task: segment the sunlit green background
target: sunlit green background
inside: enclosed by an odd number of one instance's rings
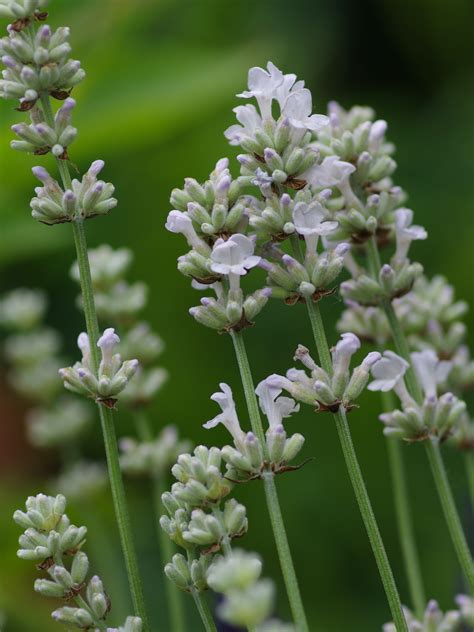
[[[220,381],[229,381],[238,397],[243,425],[246,418],[230,340],[196,324],[186,311],[198,300],[188,281],[176,271],[176,257],[183,252],[183,240],[164,231],[170,190],[188,176],[204,179],[220,156],[238,153],[228,148],[222,132],[233,120],[234,95],[245,87],[247,68],[271,60],[287,72],[296,72],[312,90],[317,112],[332,98],[345,105],[370,103],[389,122],[391,138],[398,144],[398,181],[410,194],[410,204],[431,238],[415,248],[429,275],[442,271],[455,285],[459,296],[473,302],[474,179],[473,174],[474,91],[472,50],[474,13],[472,0],[263,0],[80,0],[51,0],[51,25],[71,25],[73,50],[87,71],[87,80],[73,92],[79,104],[74,118],[81,133],[70,154],[81,172],[97,157],[106,160],[105,177],[115,183],[120,204],[110,215],[87,223],[90,245],[128,246],[136,252],[132,278],[146,280],[152,291],[146,315],[168,344],[163,360],[172,377],[152,410],[155,427],[172,422],[196,442],[220,444],[227,439],[224,432],[203,430],[201,424],[217,412],[209,397]],[[308,437],[303,455],[316,457],[304,470],[279,478],[278,488],[312,632],[373,632],[390,616],[349,484],[332,420],[307,409],[287,424]],[[75,289],[67,273],[74,256],[70,226],[45,227],[30,219],[29,202],[34,184],[29,168],[41,159],[11,152],[9,125],[20,118],[10,102],[0,104],[0,285],[1,291],[20,285],[45,287],[51,297],[50,323],[62,329],[70,355],[83,320],[74,306]],[[8,614],[7,632],[40,632],[54,629],[48,613],[56,606],[33,593],[34,567],[15,558],[18,528],[11,523],[12,511],[23,504],[26,495],[42,491],[44,480],[58,469],[56,454],[32,452],[23,437],[24,404],[9,390],[0,374],[1,419],[0,432],[0,608]],[[447,609],[460,585],[458,570],[421,447],[405,447],[419,545],[429,593]],[[403,598],[408,599],[397,539],[384,440],[377,419],[378,397],[363,397],[360,410],[350,415],[355,444]],[[271,302],[246,337],[256,380],[288,368],[296,343],[311,344],[303,309]],[[133,520],[149,604],[154,610],[155,630],[163,607],[161,567],[156,550],[153,519],[146,483],[132,483],[129,488]],[[75,519],[90,524],[89,549],[94,556],[94,570],[110,580],[113,611],[120,617],[127,610],[114,571],[108,566],[110,553],[120,555],[109,500],[106,496],[97,505],[72,509]],[[235,490],[248,509],[251,529],[241,544],[262,554],[266,573],[278,582],[277,614],[287,620],[289,613],[259,482]],[[473,535],[461,462],[448,452],[449,470],[462,515]],[[342,304],[335,296],[325,302],[330,341],[335,342],[334,324]],[[102,448],[98,424],[83,446],[86,453],[100,458]],[[117,421],[119,434],[132,431],[124,412]],[[189,604],[189,631],[200,630]]]

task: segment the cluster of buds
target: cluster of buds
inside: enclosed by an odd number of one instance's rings
[[[239,106],[234,109],[238,123],[228,128],[224,134],[232,146],[240,146],[246,153],[238,156],[242,175],[250,177],[253,184],[259,187],[266,197],[269,190],[285,187],[295,190],[302,188],[307,184],[309,173],[318,160],[318,153],[313,143],[313,134],[329,123],[326,116],[312,114],[312,97],[310,91],[304,87],[304,82],[296,80],[296,75],[292,74],[285,75],[269,61],[266,70],[256,67],[250,69],[248,77],[248,90],[236,96],[244,98],[256,98],[258,109],[252,104]],[[279,116],[277,120],[273,119],[272,108],[274,100],[278,104]]]
[[[32,108],[30,112],[32,122],[29,126],[25,123],[13,124],[12,129],[19,138],[19,140],[12,140],[11,145],[12,149],[38,155],[42,155],[51,152],[56,158],[67,160],[68,156],[67,149],[77,136],[77,129],[71,125],[71,115],[72,111],[75,106],[75,101],[71,98],[67,98],[61,108],[59,108],[54,117],[54,126],[49,126],[44,120],[43,112],[38,108]]]
[[[265,305],[271,292],[267,287],[245,297],[240,285],[240,278],[260,263],[261,258],[255,254],[255,240],[241,233],[236,233],[227,238],[220,237],[211,245],[198,235],[188,212],[170,211],[166,225],[167,230],[176,233],[182,233],[193,250],[178,259],[178,269],[184,274],[193,278],[193,287],[205,290],[211,285],[217,298],[209,297],[202,298],[200,306],[191,308],[190,313],[199,323],[222,332],[241,329],[252,324],[253,320]]]
[[[220,384],[221,391],[214,393],[210,398],[220,406],[222,412],[203,426],[208,429],[213,428],[220,424],[224,425],[232,437],[234,446],[226,445],[221,450],[222,457],[226,463],[226,478],[231,481],[240,482],[263,477],[268,473],[279,474],[300,467],[289,465],[302,449],[304,442],[304,438],[301,434],[296,433],[288,437],[282,422],[300,409],[293,399],[285,397],[280,397],[281,388],[270,386],[267,379],[263,381],[257,386],[256,393],[259,399],[261,409],[268,421],[268,429],[265,436],[264,446],[253,432],[244,432],[241,428],[231,388],[225,383]]]
[[[393,219],[393,212],[404,200],[404,194],[399,187],[394,187],[390,177],[397,166],[392,157],[394,146],[385,139],[387,124],[384,120],[373,120],[376,116],[371,108],[357,106],[346,112],[339,104],[332,101],[327,108],[330,124],[319,131],[315,146],[325,161],[331,161],[349,176],[332,185],[337,187],[328,203],[335,212],[340,224],[338,239],[350,239],[357,244],[363,243],[374,234],[381,243],[385,243],[391,230]]]
[[[408,392],[404,379],[404,375],[409,366],[407,362],[392,351],[385,351],[383,355],[372,367],[372,374],[375,379],[368,386],[369,390],[386,392],[392,390],[396,393],[402,405],[402,409],[382,414],[380,418],[384,425],[384,435],[403,439],[410,442],[430,439],[444,441],[456,428],[466,410],[466,403],[449,392],[438,396],[438,384],[445,382],[451,368],[451,362],[440,361],[433,350],[427,349],[421,352],[415,352],[411,354],[412,363],[417,377],[424,393],[423,403],[417,403]]]
[[[11,331],[27,331],[32,330],[39,325],[42,321],[47,308],[47,302],[45,294],[40,290],[36,290],[23,288],[19,288],[11,291],[0,299],[0,326]]]
[[[207,574],[208,585],[216,592],[224,595],[223,601],[218,605],[217,613],[220,618],[227,623],[244,628],[261,630],[260,626],[268,617],[271,613],[274,601],[275,588],[273,582],[267,579],[261,579],[262,563],[259,557],[255,554],[235,548],[230,556],[217,556],[210,567]]]
[[[135,439],[127,437],[120,439],[121,459],[120,459],[122,470],[128,474],[135,475],[162,476],[165,475],[176,461],[179,455],[189,450],[190,446],[188,441],[179,439],[177,428],[174,426],[165,426],[156,438],[148,441],[139,442]]]
[[[271,582],[259,579],[261,570],[261,561],[254,555],[232,550],[231,542],[246,533],[248,526],[245,507],[234,499],[226,499],[232,488],[232,483],[221,473],[223,456],[217,447],[197,446],[192,454],[181,454],[171,471],[177,480],[169,491],[162,495],[162,501],[168,513],[160,518],[160,526],[177,545],[186,550],[187,558],[178,552],[165,567],[166,576],[181,590],[191,593],[201,592],[210,588],[225,595],[225,599],[219,607],[219,614],[222,619],[230,623],[252,627],[257,626],[265,620],[270,612],[273,604],[274,588]]]
[[[30,204],[33,218],[45,224],[50,225],[87,219],[100,215],[106,214],[117,205],[117,201],[113,196],[114,186],[101,180],[97,180],[97,176],[104,167],[104,162],[100,160],[95,160],[80,182],[77,178],[72,180],[72,188],[64,191],[55,179],[42,167],[33,167],[33,173],[44,185],[35,189],[36,197],[33,197]]]
[[[66,396],[55,402],[62,385],[57,372],[62,361],[59,355],[60,347],[60,340],[56,331],[45,326],[43,320],[47,306],[46,296],[40,291],[21,288],[8,293],[0,301],[0,322],[9,332],[4,344],[5,357],[9,363],[8,378],[14,389],[36,405],[27,413],[27,433],[32,444],[38,447],[50,447],[74,442],[86,430],[91,420],[90,407],[70,396]]]
[[[167,379],[167,370],[152,365],[164,348],[164,344],[160,337],[152,331],[148,323],[138,320],[139,312],[146,306],[148,290],[145,284],[141,282],[129,283],[125,278],[133,260],[133,253],[125,248],[114,249],[105,244],[89,251],[89,256],[96,308],[99,319],[116,325],[123,333],[119,348],[122,358],[137,358],[139,365],[134,380],[130,382],[122,393],[121,400],[125,405],[136,408],[148,405]],[[71,277],[79,284],[80,278],[78,266],[76,262],[71,269]],[[83,301],[79,296],[78,301],[81,306]]]
[[[453,287],[440,275],[428,280],[425,276],[421,276],[416,281],[411,291],[401,298],[392,302],[398,319],[412,349],[417,351],[429,348],[433,349],[440,359],[451,360],[452,367],[447,379],[447,387],[456,391],[472,387],[474,383],[474,363],[470,356],[469,350],[465,343],[467,328],[461,320],[468,308],[467,303],[455,299]],[[340,331],[352,331],[365,341],[382,345],[391,343],[391,331],[385,315],[379,307],[364,307],[349,300],[337,326]]]
[[[364,306],[378,306],[384,301],[391,301],[408,293],[412,288],[416,280],[423,272],[422,264],[409,262],[407,255],[411,241],[419,239],[426,239],[427,233],[422,227],[411,225],[413,213],[410,209],[398,209],[395,213],[396,250],[389,264],[383,264],[376,278],[363,274],[341,284],[341,294],[346,299]]]
[[[60,369],[59,373],[64,382],[64,386],[69,390],[93,399],[97,402],[113,409],[117,401],[117,397],[125,388],[138,369],[138,359],[122,361],[120,353],[116,353],[117,348],[120,341],[113,328],[108,328],[98,340],[97,346],[101,351],[102,358],[96,375],[91,363],[91,352],[89,339],[86,333],[81,333],[78,338],[78,346],[82,354],[82,360],[69,367]]]
[[[102,493],[106,489],[108,482],[106,467],[101,463],[79,460],[68,466],[54,481],[51,486],[54,490],[61,491],[69,500],[80,501],[90,501]]]
[[[310,371],[309,375],[303,370],[292,368],[287,371],[286,376],[274,375],[268,377],[266,381],[269,386],[286,390],[298,401],[313,406],[317,412],[329,411],[335,414],[341,406],[346,410],[351,410],[368,383],[371,369],[381,358],[380,353],[376,352],[369,353],[359,366],[351,371],[350,366],[352,357],[360,347],[360,340],[353,333],[343,333],[340,340],[332,350],[332,367],[330,373],[317,365],[310,355],[308,349],[300,345],[296,351],[294,359],[299,361]]]
[[[42,448],[71,444],[88,429],[91,421],[91,409],[86,403],[73,397],[64,396],[47,407],[37,407],[28,411],[26,419],[28,438],[33,445]],[[57,364],[54,372],[57,379]]]
[[[404,612],[409,632],[461,632],[473,629],[474,625],[474,599],[465,595],[459,595],[455,598],[458,609],[448,611],[444,614],[435,600],[431,600],[426,607],[422,620],[418,620],[409,610],[405,608]],[[383,626],[383,632],[396,632],[396,627],[394,623],[388,623]]]
[[[119,325],[125,325],[134,320],[137,313],[145,306],[147,298],[147,289],[144,283],[138,282],[130,285],[124,278],[133,260],[133,255],[131,251],[125,248],[113,249],[108,245],[104,244],[95,249],[89,251],[89,257],[96,308],[99,319]],[[71,276],[78,284],[80,281],[79,266],[75,263],[71,269]],[[159,340],[146,340],[143,345],[152,344],[152,349],[159,345],[158,354],[161,350],[162,346]]]
[[[53,611],[52,618],[56,621],[82,629],[103,629],[111,604],[101,580],[98,576],[93,576],[87,583],[86,579],[89,569],[89,560],[82,548],[85,542],[87,531],[86,527],[75,527],[70,521],[66,513],[66,499],[62,494],[55,497],[39,494],[26,500],[26,512],[18,510],[13,515],[15,522],[25,530],[19,539],[20,548],[17,553],[20,558],[36,562],[38,570],[46,571],[48,578],[38,578],[34,585],[35,591],[43,596],[78,602],[78,607],[64,606]],[[134,632],[141,632],[141,623],[138,619],[135,626],[124,628]],[[65,564],[66,556],[73,557],[68,569]]]
[[[176,211],[185,213],[191,220],[193,228],[198,236],[211,244],[220,237],[227,237],[233,234],[244,230],[248,221],[245,204],[241,196],[242,190],[248,183],[248,179],[244,178],[232,179],[228,166],[229,162],[226,157],[217,162],[214,170],[207,181],[201,185],[195,179],[187,178],[183,189],[173,189],[171,196],[171,201]]]
[[[10,19],[14,21],[13,27],[17,28],[21,28],[27,25],[31,19],[42,20],[46,18],[45,9],[49,0],[0,0],[0,18]],[[18,21],[18,25],[14,23]]]
[[[19,110],[27,111],[34,107],[38,99],[44,94],[50,95],[61,100],[68,97],[73,87],[83,80],[85,73],[78,61],[69,59],[71,47],[68,41],[70,32],[69,28],[61,27],[53,32],[48,25],[41,25],[33,38],[27,30],[10,25],[9,34],[0,40],[0,52],[2,56],[2,61],[6,68],[3,72],[3,78],[0,82],[0,97],[20,100]]]

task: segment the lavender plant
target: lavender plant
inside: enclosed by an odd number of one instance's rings
[[[88,329],[77,337],[82,359],[59,372],[67,389],[98,404],[114,504],[135,612],[120,630],[131,632],[149,629],[120,469],[150,476],[167,512],[159,521],[165,536],[186,552],[173,554],[165,537],[161,555],[168,558],[165,573],[176,587],[192,595],[206,631],[218,629],[203,593],[210,588],[223,596],[215,614],[225,622],[260,632],[294,629],[271,619],[274,585],[261,577],[262,563],[258,555],[233,548],[233,540],[244,536],[249,524],[245,507],[230,495],[238,484],[261,480],[296,631],[309,631],[274,478],[305,464],[293,462],[305,443],[300,432],[287,436],[283,420],[298,413],[300,402],[333,417],[348,471],[394,620],[383,630],[454,632],[473,628],[474,567],[439,449],[446,442],[465,452],[471,493],[474,499],[473,426],[461,393],[474,382],[474,365],[464,341],[465,328],[459,320],[466,308],[443,278],[425,279],[421,265],[408,259],[412,241],[427,239],[425,228],[413,224],[413,211],[404,207],[405,193],[393,183],[393,146],[386,138],[387,125],[368,108],[345,109],[331,102],[327,115],[313,114],[311,92],[292,74],[284,74],[273,64],[249,70],[248,89],[237,96],[257,102],[235,107],[237,122],[224,132],[231,146],[239,147],[240,176],[232,178],[227,157],[220,159],[205,183],[187,177],[182,189],[173,189],[166,229],[184,235],[190,250],[178,259],[178,268],[198,291],[213,291],[189,311],[196,321],[232,339],[246,401],[250,431],[242,429],[229,385],[212,395],[222,412],[203,426],[208,429],[223,423],[233,440],[222,448],[197,446],[191,454],[172,428],[165,428],[155,440],[145,410],[164,381],[165,373],[153,365],[161,350],[161,341],[138,316],[148,297],[145,284],[125,281],[132,253],[103,246],[88,253],[84,221],[107,213],[117,205],[113,184],[97,179],[105,164],[96,159],[81,179],[71,179],[69,156],[77,131],[71,123],[75,102],[69,93],[86,76],[78,61],[70,59],[69,29],[47,27],[43,0],[0,0],[0,16],[13,20],[0,44],[4,66],[0,96],[18,101],[18,111],[28,112],[32,122],[14,125],[13,149],[41,156],[51,152],[60,175],[60,183],[43,166],[32,169],[41,184],[31,202],[32,217],[45,225],[71,223],[78,258],[71,275],[81,284],[80,303]],[[98,576],[86,582],[89,561],[83,550],[86,527],[73,527],[65,513],[65,497],[29,497],[26,513],[16,511],[15,520],[26,530],[20,539],[20,557],[37,561],[50,578],[36,580],[35,589],[45,595],[76,601],[76,607],[62,607],[52,614],[58,621],[84,629],[104,630],[110,603]],[[443,614],[435,601],[426,602],[406,485],[402,451],[396,440],[424,443],[446,521],[470,594],[457,596],[457,609]],[[383,393],[383,425],[388,444],[402,547],[414,613],[403,608],[359,465],[347,417],[365,388]],[[294,358],[306,368],[268,376],[255,387],[243,336],[272,296],[288,305],[305,304],[319,360],[305,346],[298,345]],[[1,301],[0,322],[21,330],[6,344],[17,388],[25,390],[20,374],[46,365],[57,350],[56,336],[39,328],[45,305],[40,294],[17,294]],[[336,292],[344,269],[352,276],[338,287],[347,307],[338,325],[342,337],[330,350],[319,302]],[[119,459],[113,413],[119,401],[133,409],[139,440],[124,438]],[[37,414],[32,423],[39,442],[55,441],[67,404],[60,403],[56,413]],[[86,493],[92,493],[99,477],[91,470],[89,478],[80,467],[61,482],[74,493],[80,475]],[[50,391],[40,370],[39,381],[23,380],[35,396],[52,401],[56,386]],[[176,632],[185,628],[174,593],[169,593],[170,622]],[[350,365],[363,340],[374,346],[354,369]],[[257,290],[247,292],[245,276],[267,275]],[[177,482],[161,495],[169,467]],[[64,101],[55,113],[50,99]],[[391,257],[380,256],[394,242]],[[391,390],[401,402],[396,409]],[[261,412],[269,424],[264,431]]]
[[[43,186],[36,188],[36,194],[31,203],[33,217],[46,225],[71,222],[79,268],[87,333],[78,337],[83,361],[63,371],[63,378],[67,387],[98,402],[117,521],[136,615],[142,619],[144,630],[148,629],[145,607],[121,474],[112,410],[114,401],[136,370],[137,362],[122,362],[118,354],[113,353],[118,339],[110,328],[100,337],[88,258],[84,221],[107,213],[118,203],[113,197],[114,185],[96,179],[104,165],[103,161],[95,161],[81,180],[71,178],[69,167],[69,148],[77,133],[71,124],[71,113],[76,103],[69,97],[71,90],[86,76],[79,62],[70,58],[69,28],[59,28],[54,32],[47,24],[39,24],[48,18],[43,10],[44,2],[2,2],[2,13],[15,20],[8,28],[8,36],[0,40],[0,49],[5,68],[0,86],[1,97],[19,100],[19,111],[31,113],[31,125],[21,124],[13,128],[20,141],[13,141],[13,148],[41,155],[50,153],[54,156],[61,180],[61,185],[42,167],[34,167],[33,172]],[[64,100],[64,104],[55,114],[50,99]]]
[[[201,185],[188,177],[183,190],[174,190],[170,198],[173,205],[166,227],[185,236],[191,251],[178,259],[178,270],[192,278],[193,287],[204,291],[210,285],[216,296],[201,299],[201,305],[189,311],[197,321],[220,332],[229,332],[233,339],[252,421],[256,423],[256,436],[263,444],[251,379],[241,331],[251,325],[269,296],[282,299],[286,304],[305,303],[320,363],[314,361],[305,347],[299,346],[295,359],[301,360],[311,374],[290,368],[286,376],[271,375],[265,382],[269,389],[285,389],[296,399],[333,414],[353,487],[385,588],[397,630],[406,630],[408,625],[370,503],[350,434],[346,416],[367,384],[371,370],[376,380],[368,388],[385,392],[395,388],[404,409],[396,412],[385,396],[387,411],[382,417],[388,436],[411,440],[425,440],[433,474],[453,542],[469,587],[472,591],[473,564],[443,465],[438,445],[447,439],[470,449],[470,426],[464,402],[448,390],[472,384],[472,363],[466,347],[461,345],[466,329],[457,322],[466,306],[452,301],[452,292],[440,278],[431,285],[423,276],[422,265],[407,258],[412,241],[427,239],[425,228],[413,224],[413,211],[404,207],[405,193],[391,181],[396,165],[392,157],[393,145],[386,140],[387,122],[375,119],[372,109],[356,107],[348,111],[331,102],[327,116],[313,115],[311,94],[293,74],[285,75],[270,62],[267,67],[250,69],[247,89],[239,97],[256,99],[258,108],[251,104],[235,107],[237,122],[224,132],[230,143],[246,152],[237,156],[241,175],[232,181],[227,159],[221,159],[207,182]],[[410,513],[401,451],[390,443],[390,456],[403,549],[413,603],[421,619],[426,603]],[[336,280],[344,266],[353,278],[342,283],[340,291],[348,306],[339,326],[344,336],[330,353],[318,302],[337,290]],[[305,626],[298,594],[294,590],[296,580],[290,558],[280,555],[296,623]],[[267,272],[266,286],[246,298],[240,279],[259,267]],[[354,332],[378,346],[352,373],[349,369],[350,358],[361,345]],[[379,249],[395,240],[395,250],[388,264],[380,263]],[[281,552],[281,525],[274,524],[276,539]],[[400,356],[384,347],[394,341]],[[439,306],[439,313],[432,314],[433,299]],[[439,381],[447,392],[439,397]],[[470,480],[472,486],[472,463],[468,461]],[[410,356],[409,341],[415,352]]]

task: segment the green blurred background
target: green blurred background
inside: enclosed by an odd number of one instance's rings
[[[80,0],[51,0],[51,25],[71,25],[74,54],[87,70],[87,80],[73,92],[78,104],[74,119],[81,133],[70,154],[82,172],[97,157],[106,160],[105,178],[115,183],[120,204],[109,216],[86,224],[90,245],[128,246],[136,252],[132,278],[145,280],[151,289],[146,316],[168,345],[162,360],[172,377],[152,410],[155,427],[173,422],[195,442],[222,444],[227,438],[224,432],[203,430],[200,425],[217,412],[209,397],[221,380],[234,386],[244,425],[246,417],[230,340],[196,324],[186,311],[199,297],[176,269],[176,257],[183,252],[183,240],[164,231],[170,190],[189,175],[204,180],[219,157],[239,153],[228,147],[222,133],[233,121],[234,95],[245,87],[248,67],[273,61],[286,72],[296,72],[313,91],[315,111],[323,111],[328,100],[372,105],[390,124],[390,136],[398,145],[396,180],[408,191],[417,221],[428,229],[431,238],[414,249],[430,275],[442,271],[455,285],[459,296],[473,302],[474,181],[473,176],[474,89],[472,52],[474,5],[470,0],[271,0]],[[312,631],[375,632],[390,616],[352,493],[331,419],[305,409],[287,426],[307,435],[304,455],[316,458],[301,471],[278,478],[278,487]],[[73,302],[76,291],[67,273],[74,256],[70,226],[45,227],[31,220],[28,205],[34,183],[29,169],[40,160],[9,150],[9,125],[21,118],[10,103],[1,103],[0,158],[0,291],[21,285],[45,288],[52,298],[48,322],[62,330],[70,356],[83,321]],[[7,632],[39,632],[54,629],[48,614],[55,605],[33,594],[34,568],[15,557],[18,530],[9,517],[28,494],[39,492],[58,467],[56,454],[31,451],[22,435],[25,404],[9,391],[2,373],[0,387],[0,607],[8,616]],[[460,585],[459,573],[421,447],[406,447],[410,488],[416,512],[416,530],[429,593],[447,609]],[[378,398],[369,394],[350,418],[359,457],[403,598],[408,599],[397,538],[384,440],[377,420]],[[296,343],[312,344],[302,308],[271,302],[246,336],[255,379],[288,369]],[[161,568],[157,557],[151,508],[145,483],[129,483],[133,520],[149,601],[158,613],[163,606]],[[266,573],[278,582],[277,615],[290,617],[259,483],[237,488],[237,495],[248,507],[250,530],[241,545],[262,553]],[[75,510],[75,520],[100,523],[90,531],[90,541],[106,528],[107,549],[120,555],[109,500],[104,496],[97,505]],[[449,471],[462,513],[472,536],[472,525],[461,461],[447,451]],[[336,337],[333,326],[342,305],[334,296],[324,304],[331,343]],[[102,450],[98,424],[83,446],[86,453],[99,458]],[[94,560],[95,569],[106,578],[116,579],[99,554]],[[117,422],[119,434],[131,432],[130,420],[122,412]],[[200,630],[193,613],[190,608],[189,631]],[[116,597],[114,610],[118,616],[125,603]]]

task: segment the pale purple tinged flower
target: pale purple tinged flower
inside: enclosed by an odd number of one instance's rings
[[[202,245],[202,241],[197,234],[195,230],[191,219],[187,213],[176,210],[172,210],[168,215],[165,227],[168,231],[179,234],[183,234],[191,247],[199,247]]]
[[[211,396],[211,400],[215,401],[220,407],[222,412],[218,415],[204,424],[203,427],[209,429],[216,427],[219,423],[223,424],[232,436],[236,444],[241,444],[245,439],[245,434],[241,428],[238,418],[231,388],[225,383],[220,383],[219,386],[221,390],[215,393]]]
[[[368,389],[372,391],[378,391],[387,392],[395,388],[397,384],[401,381],[409,366],[405,360],[392,351],[385,351],[382,357],[372,366],[371,370],[372,376],[376,379],[368,385]]]
[[[253,67],[249,70],[248,77],[248,90],[236,95],[239,97],[246,98],[256,98],[263,119],[270,118],[272,101],[276,98],[278,89],[284,83],[284,75],[272,62],[268,62],[267,67],[267,71],[259,67]]]
[[[345,181],[347,181],[350,176],[355,170],[355,166],[350,163],[341,160],[336,156],[329,156],[324,159],[320,165],[315,165],[309,169],[306,173],[301,176],[309,182],[313,187],[321,188],[339,186]]]
[[[396,250],[394,257],[394,262],[401,266],[406,261],[408,251],[413,240],[423,240],[427,238],[427,232],[423,227],[416,225],[412,225],[413,215],[412,209],[400,208],[395,213]]]
[[[293,127],[299,129],[315,131],[319,131],[329,123],[328,117],[324,115],[312,114],[312,99],[311,92],[307,89],[302,89],[292,92],[287,98],[282,109],[282,115],[286,116]]]
[[[281,425],[282,419],[290,416],[294,413],[299,411],[299,405],[293,399],[286,397],[278,397],[283,389],[275,385],[273,380],[268,378],[259,383],[255,391],[259,399],[260,408],[267,418],[270,428]]]
[[[335,221],[325,221],[325,213],[322,205],[317,202],[307,204],[304,202],[298,202],[295,206],[292,213],[294,226],[296,230],[300,235],[307,236],[316,236],[327,235],[335,230],[339,223]]]
[[[440,361],[435,352],[431,349],[426,349],[420,352],[415,352],[411,354],[412,362],[417,376],[423,389],[426,398],[437,397],[437,385],[445,381],[452,368],[452,363],[447,361]]]
[[[235,124],[229,127],[224,133],[224,135],[228,140],[231,145],[235,146],[239,145],[244,137],[253,137],[255,130],[262,126],[262,119],[260,115],[253,104],[248,104],[243,106],[238,106],[232,110],[236,115],[237,120],[240,124]]]
[[[218,239],[215,243],[211,256],[212,262],[211,267],[212,271],[222,274],[227,275],[231,274],[241,276],[246,275],[248,270],[258,265],[260,261],[260,257],[253,254],[255,247],[254,241],[242,234],[234,234],[228,240]]]

